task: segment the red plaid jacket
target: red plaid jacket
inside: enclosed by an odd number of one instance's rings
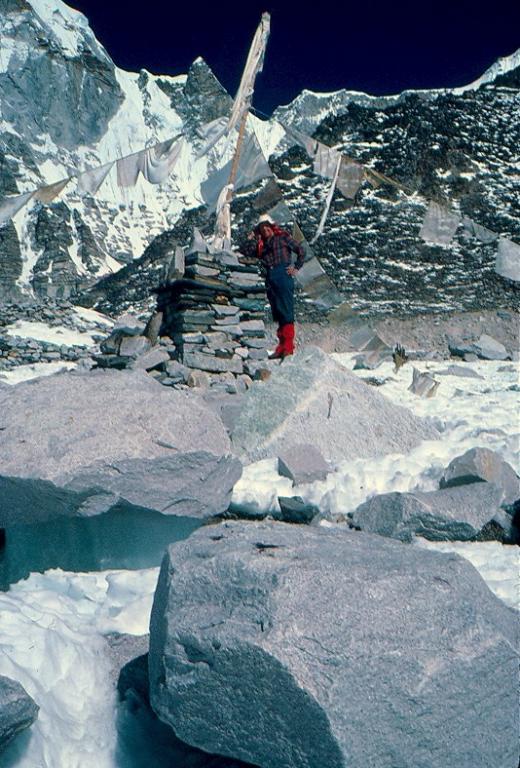
[[[249,256],[254,255],[261,259],[266,268],[270,269],[281,264],[291,264],[292,259],[291,252],[295,253],[297,257],[295,264],[296,269],[300,269],[304,262],[305,253],[302,245],[292,238],[289,233],[274,225],[274,235],[266,240],[260,239],[247,241],[244,248]]]

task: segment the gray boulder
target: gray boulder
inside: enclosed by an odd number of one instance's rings
[[[292,497],[278,497],[280,511],[272,514],[273,518],[282,522],[297,524],[310,524],[312,521],[320,512],[319,508],[312,504],[305,502],[301,497],[296,496]]]
[[[325,479],[330,472],[330,468],[320,452],[316,447],[311,444],[300,444],[284,448],[278,457],[278,471],[280,475],[287,477],[293,481],[293,485],[305,483],[310,483]]]
[[[414,415],[407,409],[395,405],[319,349],[307,348],[273,368],[270,378],[263,382],[255,382],[244,398],[244,406],[231,433],[233,447],[238,456],[243,456],[253,461],[271,456],[278,456],[285,446],[311,442],[327,461],[335,462],[348,459],[373,457],[395,452],[406,453],[423,440],[438,438],[438,432],[429,422]]]
[[[2,497],[0,527],[19,522],[41,520],[62,515],[90,515],[105,512],[121,500],[168,514],[204,517],[223,512],[228,506],[232,489],[241,474],[240,462],[229,454],[230,442],[222,421],[196,394],[176,391],[163,387],[143,372],[98,371],[84,373],[64,373],[20,384],[0,394],[0,493]]]
[[[119,349],[119,354],[122,356],[136,358],[141,355],[150,350],[151,345],[150,341],[146,337],[138,335],[139,336],[126,336],[122,338]]]
[[[485,525],[491,521],[499,511],[504,492],[492,483],[480,483],[431,492],[389,493],[375,496],[357,508],[351,515],[352,523],[361,530],[409,542],[416,535],[432,540],[467,540],[475,538]]]
[[[517,616],[490,592],[475,568],[457,555],[432,552],[362,533],[270,523],[241,522],[201,528],[190,539],[169,548],[162,565],[151,618],[149,659],[151,704],[160,718],[173,726],[179,738],[209,752],[235,757],[263,768],[394,768],[401,765],[428,768],[517,768],[519,715],[517,704]]]
[[[501,343],[486,334],[482,334],[477,341],[459,340],[448,336],[448,345],[450,353],[456,356],[463,357],[467,362],[476,359],[474,356],[478,358],[492,360],[503,360],[511,358],[508,351]]]
[[[132,363],[132,367],[135,369],[150,371],[156,368],[163,367],[170,361],[169,353],[164,349],[159,347],[155,347],[139,355],[136,360]]]
[[[39,707],[27,693],[21,684],[6,677],[0,675],[0,751],[21,731],[30,726],[37,719]]]
[[[482,334],[478,340],[473,345],[473,351],[477,354],[479,358],[490,360],[505,360],[510,358],[510,355],[504,345],[486,334]]]
[[[484,481],[495,484],[504,491],[503,505],[510,505],[520,498],[520,479],[512,467],[495,452],[487,448],[478,447],[469,450],[464,454],[452,460],[445,471],[440,482],[441,488],[449,487]]]

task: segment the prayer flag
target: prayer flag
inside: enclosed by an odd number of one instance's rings
[[[422,239],[433,244],[444,245],[449,245],[451,242],[460,222],[460,217],[458,213],[439,204],[434,201],[430,201],[429,206],[424,217],[423,223],[419,234]]]
[[[4,198],[0,203],[0,226],[5,224],[21,210],[34,195],[34,190],[17,196]]]

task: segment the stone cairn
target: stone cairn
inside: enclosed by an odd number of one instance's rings
[[[116,327],[109,338],[100,345],[102,354],[94,357],[99,367],[144,368],[164,384],[172,386],[217,386],[232,392],[244,391],[253,379],[263,377],[267,362],[267,341],[264,321],[265,287],[256,263],[230,251],[211,251],[202,238],[196,236],[192,247],[186,255],[178,247],[167,269],[165,279],[157,290],[157,312],[145,328]],[[158,346],[154,344],[157,333],[160,337]]]

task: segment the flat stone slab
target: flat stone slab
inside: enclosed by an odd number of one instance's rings
[[[220,372],[243,373],[243,362],[240,357],[234,358],[220,358],[213,355],[196,352],[185,352],[183,356],[183,361],[186,366],[210,372]]]
[[[504,492],[492,483],[476,483],[468,485],[431,492],[388,493],[375,496],[357,508],[351,515],[353,524],[361,530],[386,536],[408,542],[416,535],[432,540],[467,540],[475,538],[485,525],[490,522],[499,511]]]
[[[282,450],[278,457],[278,471],[280,475],[290,478],[294,485],[305,483],[310,483],[325,479],[330,472],[330,468],[320,452],[313,444],[297,444],[299,445],[289,446]]]
[[[175,391],[162,386],[145,373],[129,371],[121,372],[97,370],[85,373],[69,372],[21,383],[0,394],[0,492],[2,499],[0,526],[66,515],[89,515],[107,511],[119,500],[171,514],[203,517],[221,512],[227,508],[231,491],[241,472],[239,461],[229,455],[230,441],[224,426],[216,414],[193,392]]]
[[[431,397],[435,396],[437,390],[440,384],[430,373],[424,372],[424,373],[413,367],[412,372],[412,381],[408,389],[411,392],[421,397],[431,398]]]
[[[169,353],[160,347],[155,347],[139,355],[136,360],[132,363],[132,367],[137,370],[152,370],[160,366],[165,365],[170,361]]]
[[[37,719],[39,708],[20,683],[4,676],[0,676],[0,751],[21,731],[27,728]]]
[[[354,531],[272,523],[235,522],[203,527],[183,542],[170,546],[162,565],[151,617],[149,666],[151,703],[159,718],[171,724],[179,738],[208,752],[237,758],[262,768],[392,768],[403,766],[426,768],[517,768],[519,717],[517,702],[518,617],[491,592],[473,566],[455,554],[443,554]]]
[[[449,365],[447,369],[437,370],[435,375],[450,375],[469,378],[479,379],[483,379],[484,377],[470,367],[465,367],[461,365]]]
[[[440,435],[433,425],[404,408],[393,404],[378,392],[320,350],[308,347],[280,364],[273,365],[269,378],[262,382],[255,382],[245,396],[243,410],[232,432],[232,444],[237,455],[253,461],[269,457],[277,457],[287,446],[311,442],[327,461],[338,462],[344,460],[380,456],[389,453],[406,453],[425,439],[435,439]]]

